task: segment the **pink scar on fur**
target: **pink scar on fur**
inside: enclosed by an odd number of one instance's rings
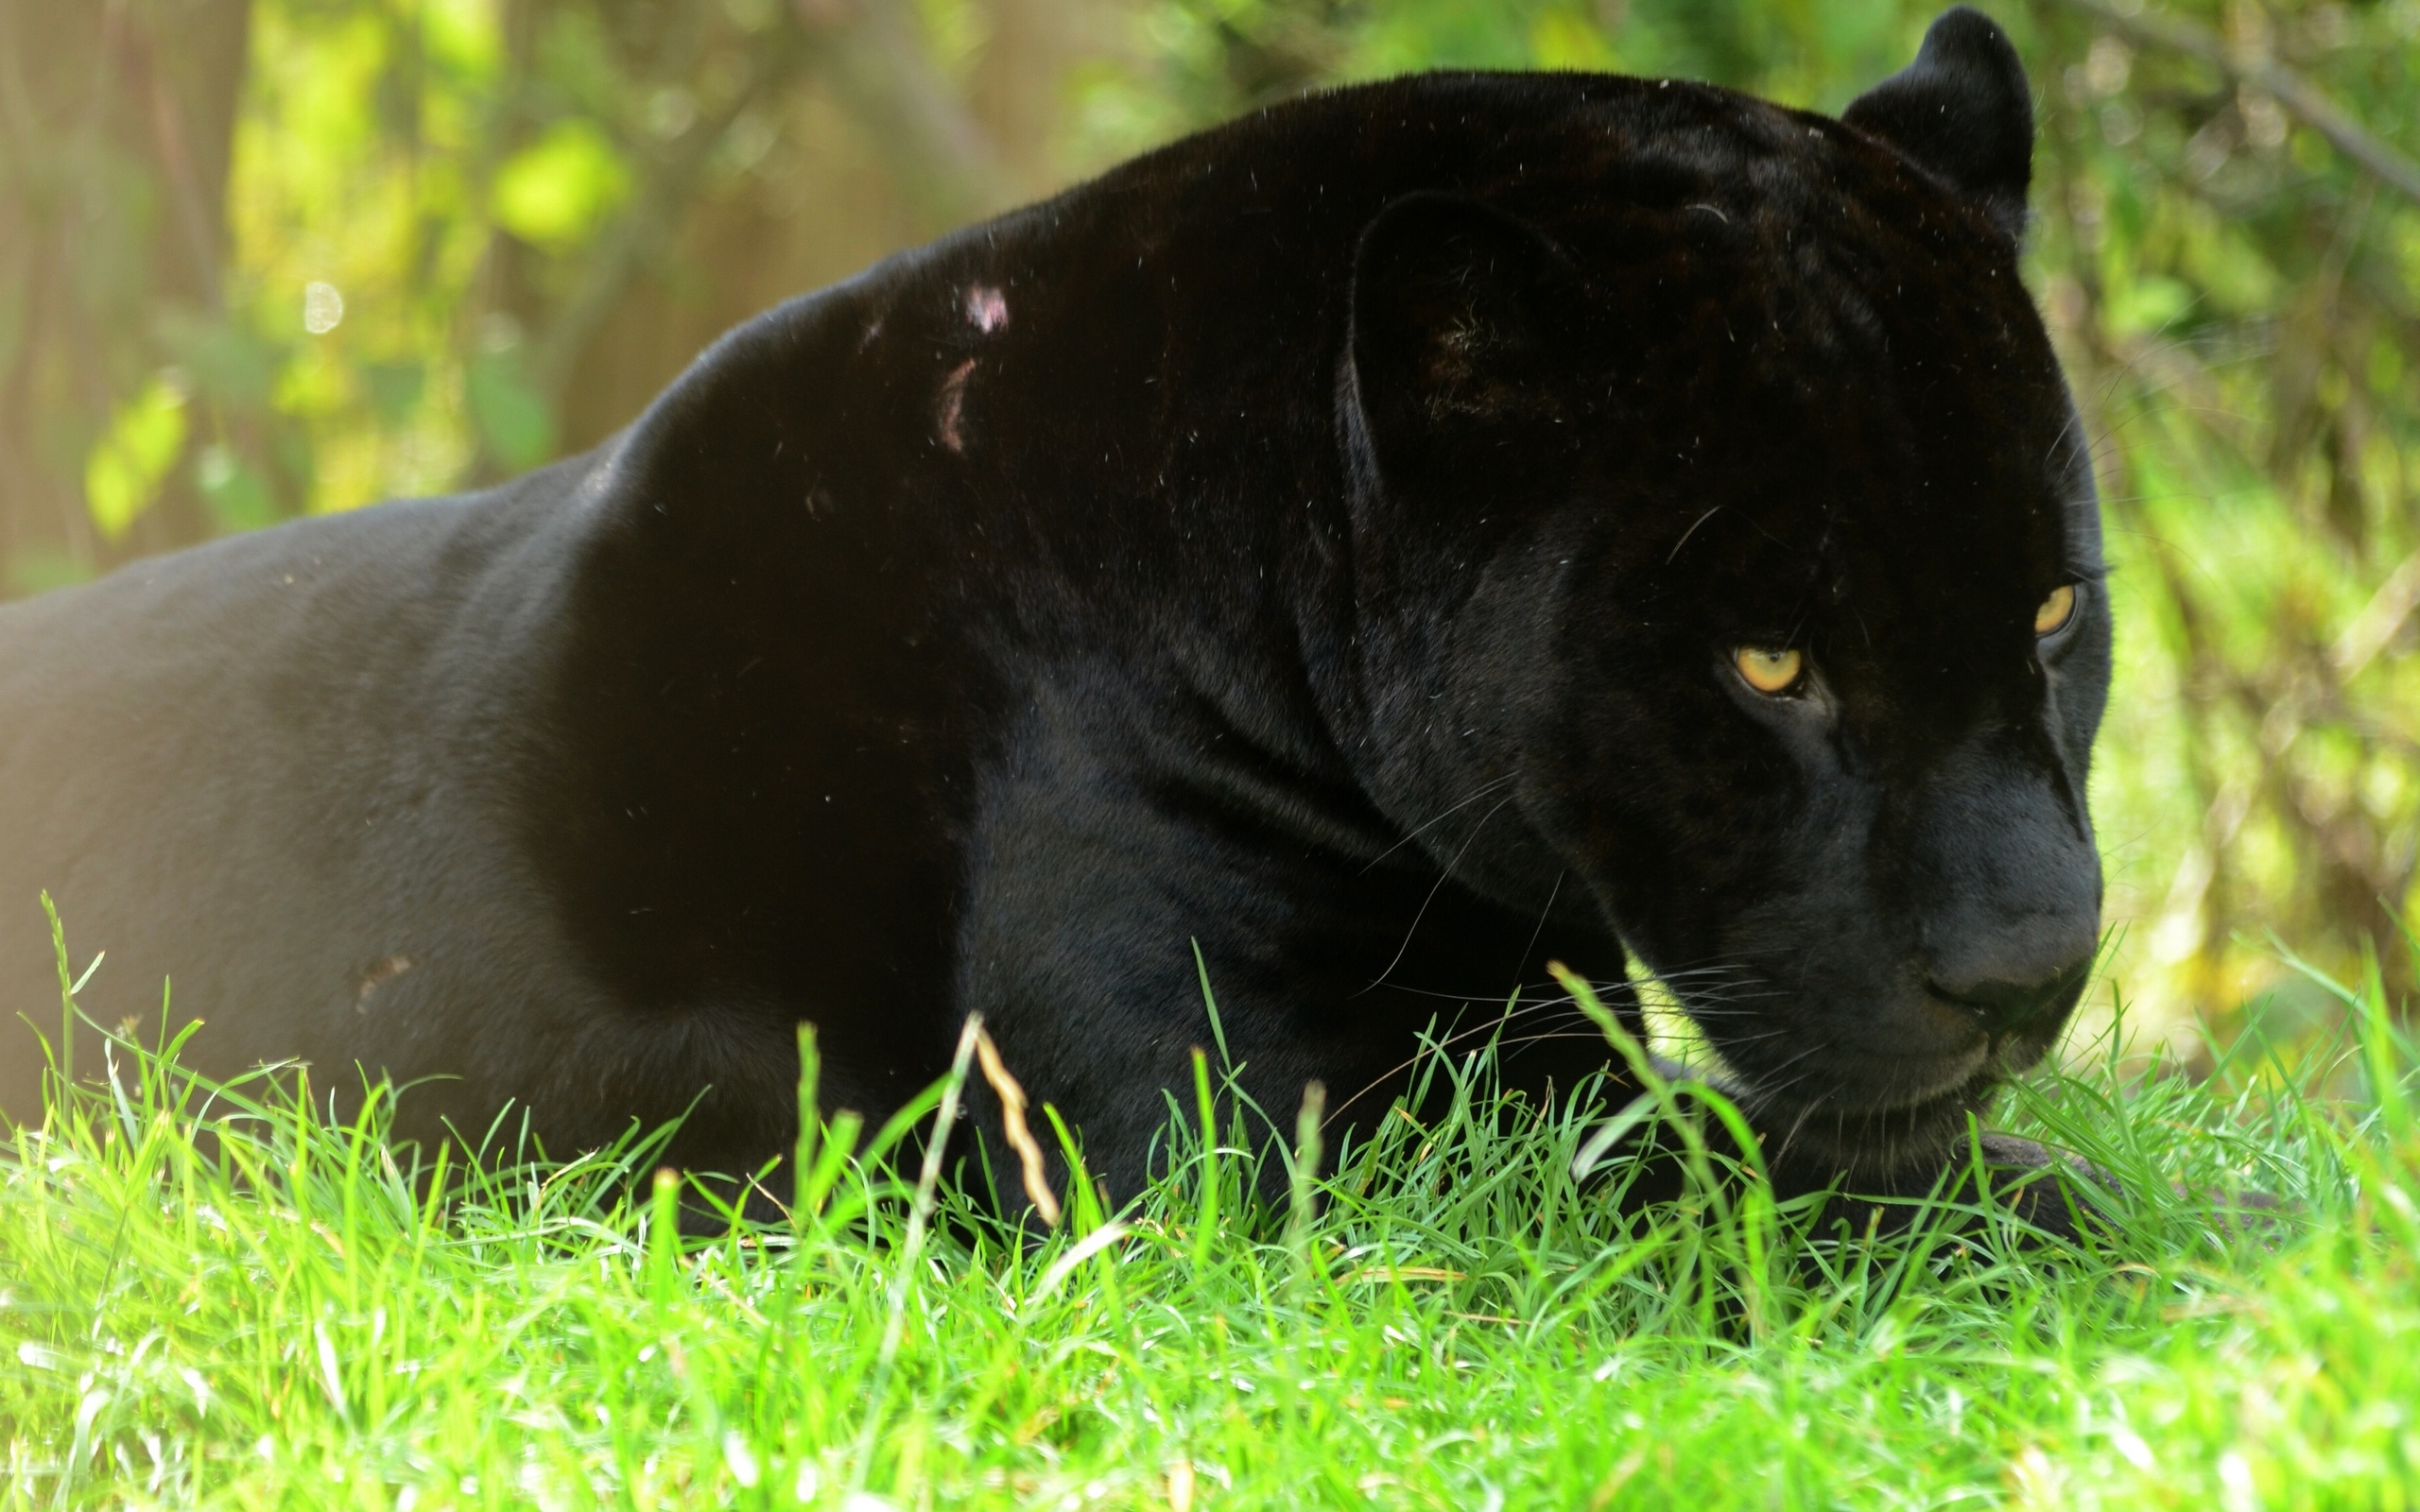
[[[412,970],[415,963],[409,955],[394,954],[373,965],[363,976],[358,984],[355,1007],[357,1012],[366,1012],[372,996],[388,982]]]
[[[951,452],[962,454],[964,447],[960,425],[965,387],[975,365],[973,357],[962,361],[945,376],[940,391],[939,413],[939,438]]]
[[[992,334],[1005,327],[1009,320],[1008,307],[1002,291],[993,286],[977,284],[970,286],[965,292],[964,308],[966,318],[984,334]]]

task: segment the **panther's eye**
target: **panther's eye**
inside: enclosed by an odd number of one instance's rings
[[[1789,648],[1741,647],[1734,653],[1735,665],[1745,681],[1757,692],[1769,695],[1784,694],[1800,680],[1805,658],[1800,650]]]
[[[2037,636],[2048,636],[2065,627],[2073,617],[2078,595],[2073,584],[2063,584],[2052,591],[2036,610],[2033,625]]]

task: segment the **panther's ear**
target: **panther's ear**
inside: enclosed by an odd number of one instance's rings
[[[1886,140],[1980,206],[2011,240],[2023,239],[2034,127],[2030,87],[2017,53],[2000,27],[1979,12],[1961,5],[1943,13],[1928,28],[1915,61],[1854,101],[1843,113],[1844,122]]]
[[[1532,226],[1467,198],[1423,192],[1393,201],[1365,230],[1357,250],[1351,300],[1351,376],[1364,423],[1381,460],[1423,468],[1476,426],[1491,429],[1550,419],[1555,398],[1548,384],[1568,334],[1581,320],[1582,282],[1569,260]]]

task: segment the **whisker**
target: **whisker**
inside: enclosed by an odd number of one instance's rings
[[[1518,1020],[1543,1013],[1554,1013],[1554,1025],[1574,1024],[1573,1038],[1587,1038],[1596,1034],[1595,1026],[1567,995],[1523,1005],[1517,1000],[1495,1017],[1426,1041],[1410,1057],[1385,1071],[1335,1107],[1329,1117],[1332,1121],[1367,1094],[1416,1065],[1425,1054],[1446,1052],[1469,1040],[1487,1035],[1499,1035]],[[1588,1023],[1586,1031],[1577,1030],[1576,1024]]]
[[[1479,833],[1497,812],[1513,800],[1509,796],[1499,801],[1477,821],[1451,862],[1441,870],[1410,924],[1395,955],[1374,980],[1361,990],[1365,992],[1382,984],[1408,953],[1428,908],[1452,874],[1454,868],[1475,842]]]
[[[1516,962],[1515,971],[1526,966],[1541,936],[1567,874],[1567,868],[1559,870],[1557,879],[1540,914],[1536,927]]]
[[[1454,814],[1488,796],[1495,790],[1514,781],[1516,774],[1507,773],[1482,784],[1465,799],[1455,803],[1406,833],[1367,864],[1358,874],[1364,876],[1396,851]]]

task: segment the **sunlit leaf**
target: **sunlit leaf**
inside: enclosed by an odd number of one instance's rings
[[[183,444],[186,433],[185,392],[181,376],[164,371],[114,412],[108,429],[88,455],[84,473],[87,507],[93,522],[106,539],[116,541],[156,501],[161,486]]]
[[[1530,26],[1530,44],[1534,62],[1540,67],[1607,71],[1618,68],[1618,60],[1602,29],[1583,16],[1573,11],[1557,9],[1542,13]]]
[[[2139,277],[2113,293],[2107,313],[2113,329],[2123,335],[2140,335],[2166,331],[2186,317],[2197,302],[2193,289],[2180,280],[2153,274]]]
[[[561,123],[508,162],[497,173],[492,197],[493,210],[499,223],[524,240],[550,250],[562,251],[580,243],[627,194],[630,174],[610,143],[593,124],[578,119]]]

